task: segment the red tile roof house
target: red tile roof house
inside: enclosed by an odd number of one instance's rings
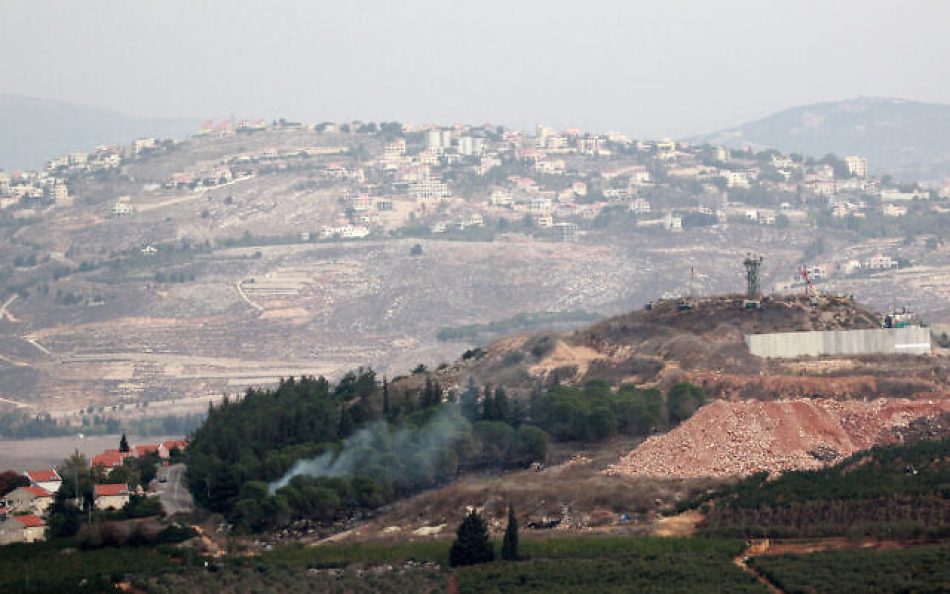
[[[170,464],[171,453],[173,449],[177,449],[181,455],[184,451],[189,443],[185,440],[175,439],[165,440],[158,445],[158,453],[164,467]]]
[[[173,439],[162,442],[163,447],[170,452],[173,448],[177,448],[183,451],[188,445],[188,441],[181,439]]]
[[[103,467],[107,474],[114,468],[122,466],[124,459],[131,454],[114,449],[110,449],[92,457],[92,466],[94,467],[98,466]]]
[[[62,484],[62,480],[55,469],[51,468],[27,470],[23,473],[31,483],[31,485],[42,488],[52,493],[57,493]]]
[[[143,445],[135,446],[130,452],[132,456],[139,458],[144,457],[152,453],[157,453],[161,458],[161,448],[160,444],[158,445]]]
[[[7,516],[0,520],[0,545],[16,543],[30,543],[45,540],[45,534],[46,524],[42,519],[34,515],[20,515],[18,516]]]
[[[39,487],[27,486],[29,487],[18,487],[3,497],[1,504],[16,513],[25,512],[43,514],[53,504],[53,495],[48,491]]]
[[[182,454],[186,448],[188,444],[187,440],[167,440],[162,443],[159,451],[162,458],[168,458],[170,455],[172,450],[177,448]]]
[[[119,509],[129,502],[131,492],[126,484],[121,483],[117,484],[99,484],[95,485],[95,493],[94,504],[96,509],[104,510],[107,509]]]

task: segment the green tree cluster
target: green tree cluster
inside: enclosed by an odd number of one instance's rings
[[[237,525],[248,530],[264,530],[300,517],[325,522],[383,505],[395,499],[453,480],[462,468],[518,466],[545,460],[547,439],[543,430],[513,421],[523,416],[520,408],[509,401],[503,387],[491,391],[487,411],[477,403],[477,388],[473,383],[462,398],[462,405],[443,400],[440,384],[423,368],[417,373],[426,375],[423,387],[412,390],[401,385],[395,392],[388,382],[379,383],[370,369],[348,373],[334,386],[322,378],[284,379],[275,390],[250,390],[242,400],[211,407],[205,422],[195,433],[186,452],[188,487],[200,505],[224,514]],[[302,465],[288,473],[298,461]]]
[[[345,374],[335,386],[323,378],[286,379],[273,390],[249,390],[243,399],[210,407],[206,420],[194,434],[186,454],[188,488],[201,506],[226,515],[230,521],[247,530],[265,530],[300,518],[329,522],[383,505],[401,497],[453,480],[464,469],[521,467],[546,460],[549,435],[558,440],[600,440],[617,434],[640,435],[683,421],[705,402],[702,390],[686,383],[674,386],[666,396],[656,390],[640,391],[626,386],[615,392],[604,382],[589,382],[583,389],[561,386],[534,393],[529,410],[502,386],[479,388],[472,377],[457,402],[452,392],[447,400],[435,377],[422,364],[394,388],[388,381],[378,382],[373,371],[364,368]],[[129,483],[144,481],[145,470],[134,467],[125,470]]]
[[[701,389],[688,383],[679,384],[673,387],[665,398],[659,390],[641,390],[625,385],[615,392],[603,381],[590,381],[582,388],[567,386],[556,386],[532,399],[531,408],[531,417],[540,427],[557,440],[597,441],[619,434],[632,436],[645,435],[681,422],[687,418],[705,402],[705,397]]]
[[[381,412],[376,409],[377,386],[374,373],[368,369],[346,374],[335,387],[325,379],[308,377],[282,380],[276,390],[249,390],[238,403],[226,399],[218,406],[209,408],[207,419],[195,432],[186,453],[188,487],[198,503],[204,507],[219,512],[229,511],[237,501],[243,483],[254,480],[272,481],[281,477],[296,460],[312,457],[351,434],[359,425],[377,418]]]

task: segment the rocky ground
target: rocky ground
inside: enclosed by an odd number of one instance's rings
[[[694,416],[667,434],[651,437],[604,472],[611,475],[680,478],[742,476],[763,471],[774,473],[795,469],[813,469],[832,464],[856,452],[878,444],[895,442],[921,418],[936,418],[950,412],[950,397],[937,400],[881,399],[869,401],[856,400],[804,399],[769,401],[713,402],[700,409]]]

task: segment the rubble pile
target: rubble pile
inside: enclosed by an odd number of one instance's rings
[[[794,469],[813,469],[832,464],[854,453],[877,444],[897,441],[898,428],[907,427],[917,419],[938,417],[950,412],[950,397],[932,400],[880,399],[869,401],[856,400],[804,399],[765,401],[754,400],[731,402],[718,400],[705,406],[688,420],[667,434],[650,437],[616,464],[606,469],[605,474],[618,475],[681,478],[743,476],[762,471],[776,473]]]

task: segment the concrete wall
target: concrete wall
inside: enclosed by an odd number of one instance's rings
[[[909,326],[905,328],[853,330],[795,332],[745,335],[745,341],[751,353],[759,357],[778,358],[793,358],[805,356],[879,354],[931,354],[931,338],[929,328]]]

